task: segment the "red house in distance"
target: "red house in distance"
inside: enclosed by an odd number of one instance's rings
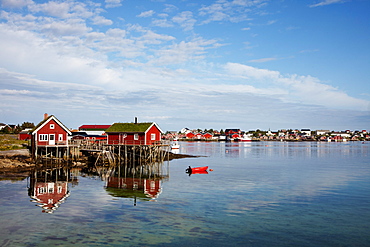
[[[161,143],[161,139],[162,131],[157,124],[153,122],[145,123],[138,123],[135,119],[135,123],[115,123],[109,127],[106,131],[108,138],[107,143],[111,145],[117,144],[132,145],[157,145]]]

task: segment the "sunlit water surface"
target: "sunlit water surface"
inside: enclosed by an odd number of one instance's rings
[[[228,143],[180,142],[180,153],[199,155],[203,157],[174,160],[164,164],[169,176],[161,181],[156,198],[145,197],[118,196],[107,188],[107,180],[74,171],[75,183],[68,182],[69,196],[51,214],[42,212],[42,208],[29,196],[30,178],[22,181],[0,181],[0,246],[139,246],[370,246],[370,143],[353,142],[355,143],[278,142]],[[195,174],[188,176],[184,170],[189,166],[208,166],[213,170],[206,174]]]

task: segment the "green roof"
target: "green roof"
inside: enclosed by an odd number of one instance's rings
[[[105,132],[146,132],[148,129],[153,123],[115,123],[109,127]]]

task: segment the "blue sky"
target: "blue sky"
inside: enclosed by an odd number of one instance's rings
[[[163,130],[179,130],[183,127],[209,129],[239,128],[243,130],[304,128],[338,130],[370,129],[370,0],[205,0],[201,1],[185,0],[171,0],[40,1],[24,0],[1,0],[0,19],[0,122],[17,124],[26,121],[37,123],[41,121],[44,113],[53,114],[69,128],[76,128],[83,124],[110,124],[114,122],[132,122],[136,116],[141,122],[156,121]]]

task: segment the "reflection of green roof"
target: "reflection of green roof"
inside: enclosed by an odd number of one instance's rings
[[[114,197],[131,198],[135,198],[142,200],[150,200],[153,198],[147,197],[143,191],[143,189],[139,190],[122,189],[118,188],[107,187],[106,190],[108,193],[110,195]]]
[[[109,127],[105,132],[142,132],[146,132],[148,129],[153,123],[115,123]]]

